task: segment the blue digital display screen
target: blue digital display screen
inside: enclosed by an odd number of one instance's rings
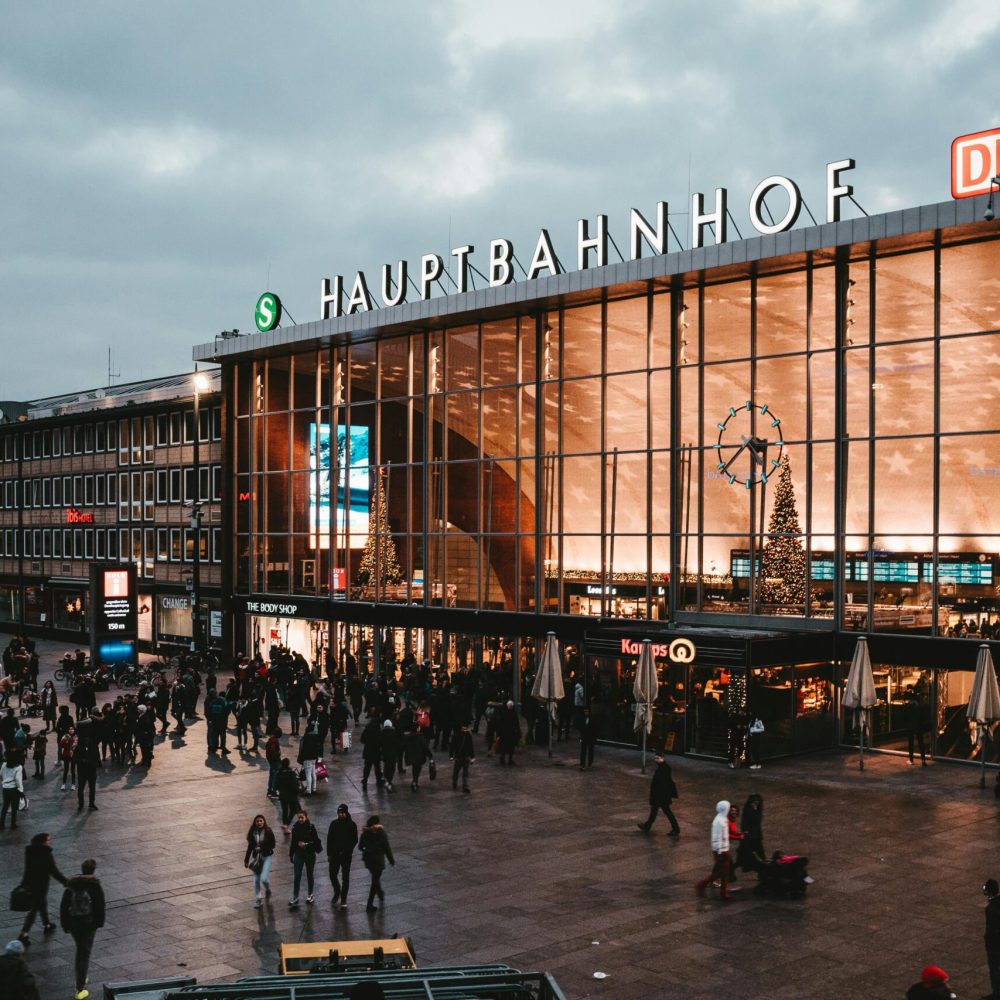
[[[336,436],[336,466],[338,473],[336,504],[336,532],[339,546],[343,546],[345,533],[349,527],[351,548],[364,548],[368,538],[370,474],[369,469],[369,428],[365,426],[351,426],[349,430],[345,425],[338,424]],[[310,533],[319,532],[318,548],[330,548],[331,511],[332,445],[330,424],[312,422],[310,426],[310,470],[316,474],[309,477],[309,515]]]
[[[134,644],[129,642],[116,642],[100,644],[97,651],[99,661],[104,663],[111,664],[125,662],[135,662],[135,653]]]

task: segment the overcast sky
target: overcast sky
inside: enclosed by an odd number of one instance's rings
[[[25,399],[106,384],[108,347],[121,382],[191,369],[191,347],[226,329],[252,330],[256,297],[267,288],[279,294],[297,323],[318,319],[320,278],[364,269],[374,291],[382,265],[473,243],[481,271],[490,238],[508,236],[526,264],[541,226],[549,229],[559,257],[574,266],[576,219],[608,213],[612,235],[624,252],[630,206],[653,218],[657,200],[665,200],[685,244],[687,192],[727,187],[738,226],[748,236],[747,201],[755,183],[774,172],[791,176],[821,222],[826,162],[853,156],[855,196],[869,213],[949,199],[949,146],[956,135],[1000,125],[1000,8],[983,0],[770,0],[621,3],[598,0],[409,3],[179,2],[148,4],[92,1],[6,4],[0,20],[0,344],[0,397]]]

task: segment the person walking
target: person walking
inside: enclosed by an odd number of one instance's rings
[[[5,828],[8,810],[11,814],[11,830],[17,828],[17,815],[24,792],[24,769],[17,760],[15,751],[8,751],[5,756],[3,764],[0,768],[0,785],[2,785],[2,808],[0,808],[0,830]]]
[[[713,866],[710,874],[696,884],[695,888],[698,895],[703,896],[708,886],[715,880],[719,880],[721,884],[720,899],[726,901],[736,898],[728,892],[728,882],[730,859],[729,814],[731,806],[729,800],[720,800],[716,806],[716,814],[711,826],[710,841],[713,858]]]
[[[268,737],[265,744],[265,757],[268,767],[268,782],[266,794],[269,798],[277,795],[277,778],[281,763],[281,748],[278,736],[272,733]]]
[[[383,723],[380,735],[380,755],[382,762],[386,790],[391,793],[394,789],[392,784],[400,758],[400,740],[398,731],[394,727],[391,719],[386,719]]]
[[[78,812],[83,810],[85,787],[89,793],[89,809],[95,811],[99,808],[95,804],[97,770],[100,765],[100,750],[99,746],[101,717],[99,712],[95,709],[91,711],[90,716],[79,723],[76,735],[77,741],[74,753],[76,772]]]
[[[351,817],[346,803],[338,805],[336,818],[329,824],[326,846],[330,879],[334,892],[331,905],[338,906],[342,910],[346,910],[353,853],[359,841],[357,826]]]
[[[69,878],[63,894],[60,909],[60,920],[63,930],[72,935],[76,946],[75,965],[76,989],[75,1000],[87,1000],[90,994],[87,988],[89,964],[96,931],[105,925],[105,898],[102,886],[95,875],[97,864],[92,858],[81,863],[81,874]]]
[[[411,768],[411,791],[416,792],[419,787],[419,780],[422,769],[428,758],[428,752],[426,742],[417,729],[413,728],[406,734],[403,744],[406,764]]]
[[[370,872],[371,882],[366,909],[371,913],[377,909],[374,903],[376,897],[384,903],[385,895],[381,885],[381,880],[387,859],[393,867],[395,863],[388,836],[382,825],[378,815],[371,815],[367,822],[359,840],[359,850],[362,855],[364,865]]]
[[[514,766],[514,751],[521,737],[521,726],[513,700],[508,700],[505,707],[498,712],[495,726],[499,748],[499,764],[505,765]]]
[[[261,892],[262,886],[268,899],[271,895],[269,879],[277,839],[261,813],[254,817],[246,836],[247,843],[243,865],[252,872],[254,878],[255,908],[260,909],[263,904]]]
[[[34,737],[32,743],[32,756],[34,763],[34,778],[38,780],[43,780],[45,776],[45,761],[48,739],[46,734],[48,730],[44,730],[37,733]]]
[[[309,819],[305,809],[299,809],[295,825],[291,829],[290,858],[293,865],[294,881],[292,897],[289,902],[289,908],[293,909],[298,907],[302,873],[304,868],[307,878],[307,895],[306,902],[311,905],[314,901],[314,869],[317,854],[322,852],[322,846],[317,829]]]
[[[304,793],[307,797],[316,793],[316,767],[322,753],[322,737],[311,725],[301,738],[297,761],[303,766],[305,775],[305,788]]]
[[[760,749],[765,727],[758,714],[750,712],[747,733],[747,746],[750,769],[761,769]]]
[[[43,721],[45,722],[45,731],[48,732],[55,727],[59,705],[57,692],[52,681],[47,679],[40,694]]]
[[[764,849],[762,829],[763,811],[763,799],[759,794],[753,793],[748,796],[740,817],[741,838],[737,851],[736,866],[746,872],[751,871],[759,873],[766,860]]]
[[[377,787],[381,788],[384,782],[381,761],[381,729],[377,715],[373,715],[365,727],[361,736],[363,764],[362,789],[366,791],[369,777],[373,768],[375,773]]]
[[[3,986],[2,996],[7,1000],[39,1000],[39,994],[35,980],[24,959],[25,946],[18,940],[12,940],[6,945],[0,959],[0,982]]]
[[[289,758],[282,758],[276,780],[276,788],[282,813],[282,828],[285,835],[290,833],[290,821],[299,811],[299,785],[298,776],[291,768]]]
[[[469,769],[470,765],[475,759],[474,744],[468,719],[464,719],[458,730],[454,732],[449,750],[449,757],[453,761],[452,780],[452,788],[456,791],[459,774],[462,778],[462,793],[471,793],[468,781]]]
[[[61,790],[65,791],[68,777],[71,784],[71,790],[76,790],[76,773],[75,754],[77,742],[75,726],[71,724],[65,734],[60,737],[58,743],[58,758],[63,767]]]
[[[921,765],[927,767],[926,755],[925,734],[927,727],[927,715],[926,706],[920,701],[917,690],[911,689],[908,694],[903,713],[908,739],[908,763],[911,767],[915,764],[914,753],[914,746],[915,740],[919,749]]]
[[[982,890],[987,899],[985,910],[985,926],[984,941],[987,957],[991,988],[991,993],[986,996],[995,1000],[1000,1000],[1000,886],[996,880],[990,879],[985,882]]]
[[[589,706],[583,709],[583,713],[578,728],[580,739],[580,771],[593,767],[594,751],[598,738],[598,722],[593,716]]]
[[[649,833],[659,811],[663,812],[672,827],[668,836],[677,837],[680,833],[679,825],[671,808],[672,801],[680,796],[672,776],[671,768],[662,754],[658,754],[655,758],[656,767],[650,785],[649,797],[650,811],[647,821],[637,824],[644,833]]]
[[[29,933],[37,914],[41,913],[44,934],[49,934],[56,930],[56,924],[50,920],[47,898],[50,878],[54,878],[65,886],[68,881],[57,868],[52,851],[51,838],[48,833],[39,833],[34,836],[25,850],[25,865],[21,883],[32,895],[32,908],[27,911],[18,940],[27,947],[30,943]]]

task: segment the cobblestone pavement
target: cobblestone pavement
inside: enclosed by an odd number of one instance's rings
[[[526,747],[516,768],[502,768],[484,752],[471,770],[472,795],[453,794],[445,767],[415,795],[401,778],[394,794],[361,791],[358,750],[336,757],[317,797],[304,800],[323,834],[340,801],[347,802],[360,826],[368,813],[381,813],[398,862],[385,876],[386,905],[371,916],[364,909],[368,873],[356,862],[348,912],[333,911],[324,860],[319,861],[316,905],[287,910],[291,866],[279,844],[272,905],[255,912],[249,874],[242,867],[245,831],[257,810],[278,821],[266,791],[265,764],[253,755],[206,759],[204,725],[199,720],[182,739],[159,739],[153,769],[106,767],[99,776],[98,812],[77,813],[74,793],[60,791],[53,763],[44,783],[29,779],[31,803],[17,830],[0,833],[0,890],[5,900],[20,877],[23,847],[35,832],[49,831],[64,874],[93,855],[109,901],[107,926],[97,934],[91,982],[190,973],[202,981],[275,970],[278,942],[410,934],[421,965],[503,961],[519,969],[552,971],[567,997],[790,998],[900,998],[926,962],[947,968],[960,998],[978,997],[989,989],[982,937],[982,881],[1000,875],[997,802],[974,768],[943,764],[911,769],[900,756],[871,755],[860,773],[856,755],[823,755],[775,763],[760,771],[733,771],[717,764],[673,759],[682,836],[672,841],[662,817],[648,838],[635,828],[646,812],[648,775],[641,774],[638,752],[599,747],[593,771],[578,771],[575,743],[557,744],[552,761],[544,748]],[[709,866],[708,830],[717,798],[741,802],[754,789],[765,797],[765,846],[808,855],[816,882],[803,902],[756,898],[743,878],[744,900],[729,905],[696,896],[691,887]],[[28,958],[47,998],[72,996],[72,941],[60,931],[46,940],[36,923]],[[20,918],[6,910],[0,917],[2,942],[17,936]],[[40,643],[44,675],[64,647]],[[62,887],[52,886],[49,899],[56,909]]]

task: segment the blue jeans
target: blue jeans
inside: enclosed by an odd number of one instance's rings
[[[274,855],[271,855],[263,858],[263,864],[260,873],[254,873],[254,886],[255,896],[257,900],[261,900],[261,887],[269,889],[269,877]]]
[[[273,763],[269,762],[269,769],[267,793],[270,795],[276,794],[277,790],[277,777],[280,766],[280,761],[274,762]]]

